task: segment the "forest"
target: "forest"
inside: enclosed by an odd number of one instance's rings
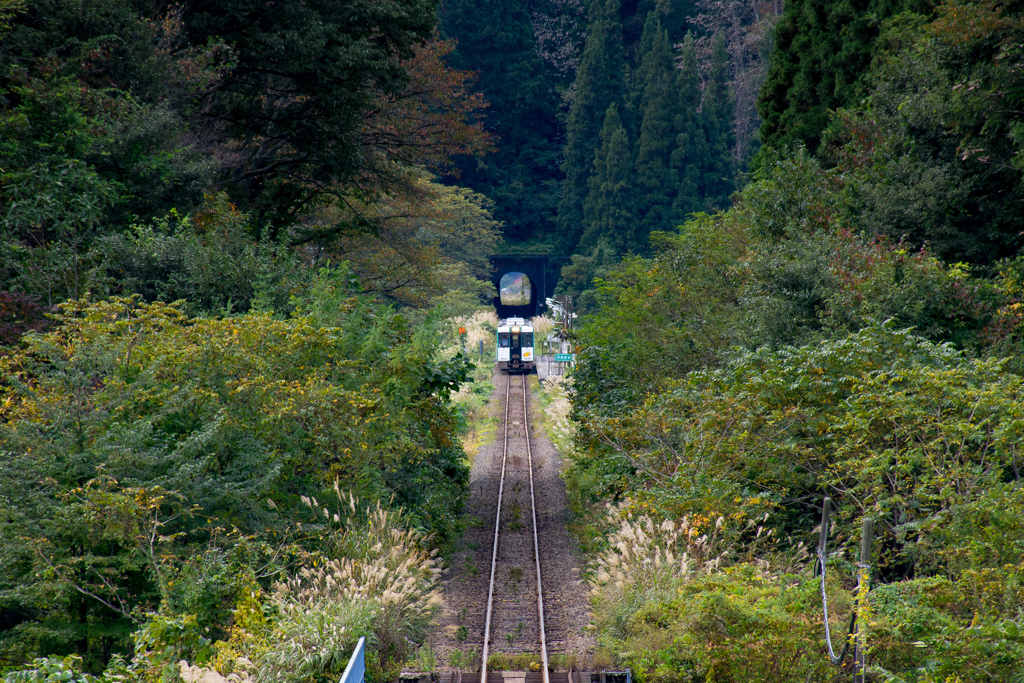
[[[337,681],[358,636],[369,634],[369,680],[390,681],[425,642],[438,608],[438,575],[464,524],[470,472],[462,441],[470,417],[457,394],[478,373],[454,329],[493,297],[489,256],[501,252],[544,254],[563,265],[557,292],[572,297],[577,314],[563,451],[575,534],[588,558],[597,657],[645,682],[845,681],[851,665],[832,666],[823,641],[821,590],[829,596],[833,642],[843,643],[858,564],[870,564],[872,589],[860,606],[874,682],[955,683],[1022,681],[1024,660],[1024,5],[1010,0],[609,0],[0,0],[0,672],[6,683],[272,683]],[[815,552],[823,497],[835,502],[825,582]],[[874,557],[858,558],[861,522],[875,521]]]
[[[851,663],[833,667],[824,644],[822,592],[828,596],[835,652],[843,646],[860,564],[869,564],[872,584],[858,614],[868,643],[869,681],[1018,681],[1024,673],[1022,474],[1022,274],[1022,18],[1020,5],[952,0],[930,4],[836,3],[789,0],[775,20],[774,39],[756,106],[761,121],[753,157],[719,174],[739,187],[717,211],[691,212],[670,229],[643,230],[643,206],[656,207],[645,188],[647,111],[633,144],[628,181],[615,186],[605,181],[618,110],[630,111],[627,98],[613,99],[600,136],[583,207],[609,206],[589,228],[595,235],[639,229],[649,242],[621,258],[579,248],[560,286],[574,288],[580,317],[573,389],[574,464],[566,475],[582,541],[594,557],[591,580],[597,637],[608,656],[647,681],[849,681]],[[835,504],[824,583],[816,550],[824,497]],[[693,138],[679,106],[674,126],[678,155]],[[860,558],[863,520],[874,522],[873,555]],[[678,177],[648,186],[682,195],[693,188]],[[679,45],[677,79],[683,80],[692,42]],[[716,84],[713,56],[700,117]]]

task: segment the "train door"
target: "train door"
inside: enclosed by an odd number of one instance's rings
[[[509,361],[510,332],[500,329],[497,335],[498,339],[497,356],[498,366],[499,370],[507,370]]]
[[[522,335],[519,327],[512,327],[510,333],[510,367],[519,368],[522,362]]]
[[[522,358],[522,336],[519,332],[519,328],[512,328],[512,331],[509,335],[509,360],[513,366],[517,367],[519,366],[519,362]]]

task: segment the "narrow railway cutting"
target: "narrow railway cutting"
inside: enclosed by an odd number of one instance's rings
[[[532,430],[530,388],[527,376],[496,373],[493,400],[500,407],[496,439],[477,454],[471,476],[471,494],[467,511],[472,522],[463,537],[464,548],[454,556],[445,578],[446,609],[433,643],[443,668],[464,672],[462,680],[489,681],[486,663],[491,658],[529,657],[539,665],[538,681],[548,682],[549,654],[557,655],[556,663],[571,662],[570,667],[578,670],[587,666],[593,646],[590,636],[584,631],[589,607],[587,591],[581,580],[582,561],[567,530],[567,504],[557,453],[543,433]]]
[[[512,401],[513,377],[509,374],[506,378],[505,413],[503,435],[503,452],[497,499],[482,656],[481,683],[486,683],[491,637],[504,635],[510,647],[539,646],[543,682],[548,683],[548,662],[543,594],[543,576],[540,558],[532,452],[530,440],[527,378],[524,374],[517,378],[522,401]],[[517,595],[526,567],[531,565],[534,572],[532,598]],[[524,533],[526,526],[522,517],[523,480],[528,484],[529,502],[529,534]],[[497,581],[499,567],[513,563],[509,568],[508,581]],[[536,611],[531,620],[529,604],[536,595]],[[512,485],[507,508],[505,488],[506,481]],[[496,582],[499,587],[499,602],[495,603]],[[492,623],[496,626],[492,634]],[[533,562],[528,561],[531,554]]]

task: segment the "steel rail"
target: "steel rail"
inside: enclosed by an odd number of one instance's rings
[[[507,375],[504,423],[504,435],[501,471],[494,528],[494,535],[485,623],[484,639],[482,653],[480,683],[486,683],[487,669],[494,589],[496,570],[496,563],[498,551],[501,510],[507,455],[509,402],[511,382],[511,375]]]
[[[532,518],[533,522],[533,539],[537,580],[537,591],[539,628],[542,662],[542,677],[543,683],[549,683],[549,666],[545,630],[545,618],[542,589],[542,577],[539,553],[538,527],[537,522],[531,443],[528,416],[527,394],[528,390],[526,377],[524,374],[523,379],[524,430],[525,429],[528,458]]]
[[[529,428],[527,395],[529,391],[525,374],[522,381],[524,414],[523,425],[525,431],[529,473],[535,566],[537,577],[537,597],[543,683],[549,683],[549,663],[546,642],[542,578],[539,554],[539,540],[534,485],[532,454]],[[499,535],[504,483],[508,453],[509,403],[512,378],[508,375],[506,387],[505,412],[502,463],[495,520],[495,528],[486,614],[484,639],[482,655],[480,683],[486,683],[493,601],[499,543]]]

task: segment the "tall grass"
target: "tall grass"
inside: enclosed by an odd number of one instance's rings
[[[458,405],[465,419],[465,432],[463,436],[463,447],[471,467],[476,453],[482,444],[489,442],[496,430],[497,418],[490,401],[494,387],[493,380],[497,317],[493,310],[488,308],[479,310],[472,316],[456,319],[457,324],[466,328],[466,350],[476,366],[469,382],[463,384],[452,400]],[[482,340],[484,352],[481,358],[479,346]]]
[[[236,614],[236,623],[251,626],[233,629],[230,641],[221,645],[215,669],[179,664],[185,683],[236,683],[247,679],[257,683],[295,683],[336,678],[344,669],[360,636],[368,637],[367,666],[371,680],[391,680],[405,660],[419,648],[442,601],[437,585],[441,569],[436,552],[424,550],[424,534],[406,527],[401,513],[384,509],[380,504],[362,508],[352,496],[345,496],[335,487],[339,508],[334,513],[313,498],[301,498],[320,520],[314,525],[304,525],[320,537],[320,552],[310,556],[300,569],[277,584],[267,602],[255,605],[261,616],[253,620]]]
[[[618,637],[624,637],[633,616],[646,604],[670,597],[696,572],[709,573],[719,568],[727,551],[723,533],[724,518],[691,520],[688,515],[678,522],[668,519],[656,524],[647,514],[634,516],[617,507],[608,505],[605,522],[612,530],[608,536],[606,549],[598,553],[590,568],[590,583],[596,625],[601,632],[609,632]]]
[[[543,412],[541,418],[545,432],[557,451],[564,456],[571,455],[576,431],[576,427],[570,417],[572,406],[568,396],[568,390],[572,379],[557,375],[550,375],[545,379],[540,396],[540,405]]]

